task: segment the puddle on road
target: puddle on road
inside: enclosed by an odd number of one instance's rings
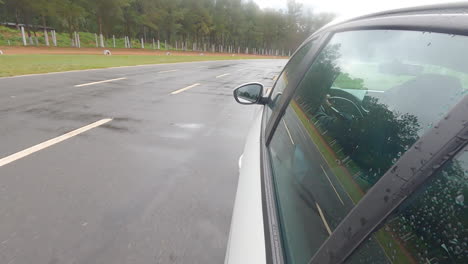
[[[164,133],[159,133],[159,136],[167,138],[180,139],[189,139],[194,137],[195,133],[195,131],[197,131],[204,127],[206,125],[199,123],[170,123],[170,125],[177,128],[178,129],[170,129],[170,131],[162,132]]]

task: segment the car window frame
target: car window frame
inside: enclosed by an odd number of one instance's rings
[[[306,55],[306,59],[301,62],[299,78],[294,79],[294,83],[289,86],[283,91],[283,95],[277,104],[278,106],[267,119],[268,106],[263,107],[263,113],[262,126],[260,138],[261,149],[260,153],[261,179],[262,212],[263,216],[266,260],[267,263],[281,264],[285,263],[283,251],[281,233],[279,229],[279,219],[277,209],[275,190],[273,183],[272,173],[268,150],[268,146],[272,136],[296,89],[302,79],[322,49],[328,42],[331,36],[329,33],[323,33],[319,34],[315,34],[308,38],[294,53],[291,58],[305,45],[312,41],[317,41]],[[268,96],[268,102],[270,101],[279,78],[278,78]],[[278,76],[282,75],[291,60],[289,60]]]
[[[289,102],[292,98],[297,87],[304,77],[304,76],[320,52],[327,44],[331,36],[331,34],[327,32],[323,33],[314,35],[306,40],[295,52],[291,58],[300,50],[303,46],[312,41],[317,41],[317,43],[312,46],[308,53],[304,57],[304,59],[297,68],[301,71],[293,76],[296,77],[288,81],[291,83],[285,89],[282,96],[277,104],[278,106],[271,113],[265,127],[265,144],[268,145],[269,144],[279,122],[287,107]],[[274,89],[280,77],[284,72],[291,60],[290,59],[281,72],[273,87],[272,91],[268,94],[268,102],[271,102],[271,97],[274,93]]]
[[[317,45],[306,55],[311,60],[302,62],[301,77],[285,90],[282,98],[268,120],[263,120],[261,140],[262,194],[263,211],[267,259],[267,263],[285,263],[282,246],[282,239],[279,230],[279,218],[277,213],[276,192],[272,183],[272,165],[269,158],[268,149],[272,137],[290,102],[305,74],[335,33],[366,30],[401,30],[439,33],[468,36],[468,30],[460,25],[468,25],[468,15],[462,16],[448,16],[441,20],[439,14],[396,14],[392,16],[378,17],[372,16],[335,25],[320,31],[308,38],[304,44],[319,37]],[[438,121],[439,125],[426,132],[409,150],[405,152],[348,214],[310,260],[308,264],[323,263],[337,263],[335,259],[329,259],[330,252],[343,261],[376,230],[395,209],[418,188],[439,171],[433,170],[425,175],[421,173],[411,179],[412,187],[401,190],[396,195],[404,195],[394,207],[386,210],[384,214],[374,220],[373,227],[362,234],[359,239],[348,240],[346,229],[361,224],[362,213],[355,213],[362,211],[370,215],[374,214],[363,201],[372,201],[376,199],[374,194],[378,183],[383,182],[378,186],[384,191],[383,183],[395,176],[395,172],[406,168],[407,174],[410,169],[407,164],[413,165],[415,161],[421,163],[421,157],[414,153],[415,144],[427,145],[429,141],[433,140],[437,141],[437,153],[442,154],[428,162],[424,166],[437,164],[439,166],[458,154],[468,143],[468,128],[454,129],[467,119],[463,115],[468,108],[468,96],[465,96],[445,117]],[[443,131],[453,135],[448,139],[440,140],[443,128],[449,131]],[[337,243],[341,241],[347,241],[339,248]],[[463,24],[454,25],[454,19]],[[361,226],[357,231],[365,229]],[[394,187],[398,187],[395,183]]]

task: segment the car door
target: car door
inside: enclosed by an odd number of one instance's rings
[[[279,107],[285,99],[282,95],[285,90],[289,90],[294,87],[296,82],[301,78],[307,68],[306,66],[312,63],[311,59],[316,50],[319,45],[320,36],[316,36],[303,44],[295,53],[281,72],[272,90],[267,91],[268,96],[266,105],[260,115],[255,120],[247,138],[242,159],[236,197],[231,224],[230,232],[227,250],[226,254],[225,263],[261,263],[270,262],[271,255],[265,253],[265,246],[270,246],[265,241],[265,236],[269,237],[270,234],[268,229],[264,229],[265,221],[272,218],[265,217],[263,193],[261,174],[260,143],[260,134],[264,132],[262,128],[262,123],[270,119],[271,115],[279,111]],[[253,86],[258,87],[257,83]]]
[[[346,260],[352,263],[393,263],[413,263],[437,259],[441,263],[463,263],[467,258],[465,233],[457,237],[444,235],[449,232],[441,227],[429,235],[425,234],[423,222],[430,217],[416,212],[415,205],[432,206],[431,202],[417,202],[431,198],[425,190],[438,188],[442,191],[457,182],[456,188],[448,192],[453,203],[445,202],[447,206],[461,206],[458,211],[452,209],[453,217],[447,224],[466,231],[468,223],[466,207],[462,201],[467,192],[466,153],[459,156],[467,142],[466,132],[468,76],[468,59],[462,49],[468,45],[467,37],[434,32],[428,33],[418,30],[386,27],[381,29],[366,28],[326,33],[326,38],[311,58],[313,62],[307,66],[297,85],[284,91],[279,104],[274,103],[271,118],[266,121],[263,139],[263,190],[267,253],[272,263],[338,263]],[[414,217],[412,227],[403,235],[405,223],[401,218]],[[396,215],[398,225],[389,223],[389,217],[392,212]],[[434,208],[431,219],[433,223],[444,217],[440,212],[436,218]],[[407,237],[419,237],[417,242],[408,243]],[[393,227],[403,229],[397,237]],[[457,262],[446,262],[454,256]],[[271,103],[276,101],[273,93]]]

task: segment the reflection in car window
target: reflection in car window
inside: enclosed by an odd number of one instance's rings
[[[257,101],[261,92],[262,88],[262,86],[258,84],[249,84],[251,85],[246,85],[237,90],[238,92],[238,97],[240,100],[244,100],[247,102],[251,102],[253,103]]]
[[[468,55],[464,50],[468,43],[467,37],[411,31],[369,30],[337,33],[321,52],[302,80],[273,136],[269,147],[286,258],[292,263],[306,263],[354,206],[393,164],[429,129],[458,102],[468,93]],[[378,242],[367,245],[371,250],[384,253]]]
[[[465,200],[468,194],[468,153],[466,150],[457,158],[445,165],[444,170],[436,175],[418,192],[406,200],[376,233],[358,248],[354,254],[348,259],[347,263],[429,263],[433,264],[468,263],[468,206]],[[383,250],[372,250],[374,244],[379,245]]]
[[[297,74],[298,70],[298,67],[305,58],[306,54],[311,50],[315,41],[313,40],[307,43],[300,48],[290,60],[284,69],[281,75],[279,76],[271,94],[270,99],[267,105],[267,118],[269,118],[270,113],[274,110],[282,95],[289,82],[288,80],[291,78],[292,74]]]

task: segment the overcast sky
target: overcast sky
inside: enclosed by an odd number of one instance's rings
[[[454,1],[440,0],[295,0],[298,2],[302,3],[305,7],[313,9],[314,12],[330,12],[338,14],[340,16],[356,15],[368,12],[377,11],[382,9],[395,8],[425,4],[449,2],[453,2]],[[286,9],[286,4],[287,0],[254,0],[261,8],[265,8]]]

